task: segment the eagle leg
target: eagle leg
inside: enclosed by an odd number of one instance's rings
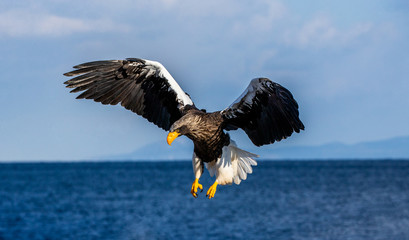
[[[200,179],[196,178],[192,185],[191,191],[191,195],[192,193],[193,197],[197,198],[198,197],[197,192],[198,187],[200,190],[201,188],[201,193],[203,190],[203,186],[198,182],[199,180]]]
[[[217,184],[218,186],[218,181],[216,180],[212,186],[211,186],[207,192],[206,198],[207,196],[209,199],[213,198],[216,192]]]

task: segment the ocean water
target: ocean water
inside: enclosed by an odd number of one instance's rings
[[[196,200],[190,194],[191,185],[194,179],[190,161],[180,162],[66,163],[0,164],[0,239],[28,239],[32,240],[41,239],[281,239],[376,240],[409,240],[409,161],[286,161],[278,162],[260,161],[253,174],[238,186],[218,186],[215,198],[210,200],[205,198],[205,192],[214,180],[205,172],[201,180],[205,190]]]

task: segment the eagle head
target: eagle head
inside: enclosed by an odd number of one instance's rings
[[[185,121],[187,120],[182,118],[177,121],[171,126],[170,131],[167,137],[167,142],[169,145],[179,136],[188,134],[190,132],[188,126],[188,121]]]

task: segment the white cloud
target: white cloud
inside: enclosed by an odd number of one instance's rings
[[[344,35],[344,36],[343,40],[347,42],[351,40],[355,39],[365,34],[369,33],[372,29],[372,24],[368,23],[359,23],[351,29],[347,31]]]
[[[347,44],[354,40],[371,32],[372,30],[372,24],[368,23],[358,23],[354,26],[349,29],[340,29],[335,26],[332,22],[330,18],[322,16],[316,16],[309,21],[304,24],[294,28],[286,31],[284,35],[284,44],[300,47],[319,46],[326,46],[343,44]]]
[[[332,40],[337,34],[337,30],[332,25],[328,18],[316,18],[309,22],[304,25],[298,33],[297,40],[299,44],[303,45],[307,45],[313,43],[313,42],[318,43],[326,42]]]
[[[117,26],[111,21],[107,20],[90,20],[64,17],[56,15],[44,13],[34,13],[24,10],[12,10],[6,12],[0,13],[0,36],[18,37],[23,36],[54,36],[52,37],[68,35],[76,33],[93,32],[121,31],[125,31],[129,28],[123,25]]]
[[[284,4],[280,2],[276,1],[267,1],[266,4],[267,11],[266,14],[262,15],[255,15],[251,21],[252,28],[253,27],[262,30],[266,31],[271,30],[272,27],[276,20],[280,19],[284,17],[287,10]]]
[[[246,11],[236,11],[234,19],[237,19],[231,27],[231,35],[242,38],[249,38],[252,42],[262,45],[273,42],[279,45],[283,44],[292,47],[302,48],[315,47],[337,47],[351,44],[365,36],[369,36],[375,38],[374,34],[382,30],[373,27],[373,23],[367,22],[356,22],[352,25],[346,26],[342,23],[337,22],[331,17],[329,13],[318,13],[307,18],[305,18],[298,13],[294,11],[282,1],[273,0],[259,3],[257,6],[252,6],[251,14],[246,14]]]
[[[286,17],[287,9],[283,3],[279,1],[265,1],[254,7],[256,8],[249,12],[252,12],[256,14],[250,14],[250,18],[247,18],[248,14],[245,14],[247,6],[243,6],[242,11],[238,13],[244,16],[238,18],[232,29],[234,34],[244,34],[253,33],[251,34],[260,33],[270,33],[274,26],[278,25],[279,21]]]
[[[180,1],[176,0],[161,0],[162,4],[166,7],[170,7],[174,5],[178,2]]]

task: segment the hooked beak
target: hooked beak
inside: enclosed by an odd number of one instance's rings
[[[175,139],[180,135],[178,132],[170,132],[167,137],[167,142],[170,146],[171,144],[174,140]]]

